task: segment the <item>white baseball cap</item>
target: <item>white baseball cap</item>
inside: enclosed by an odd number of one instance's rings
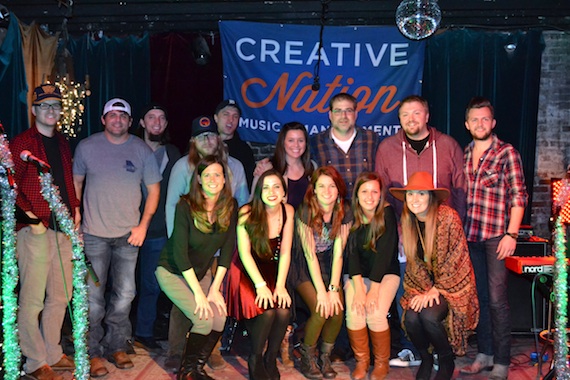
[[[131,108],[130,104],[126,101],[122,99],[118,98],[114,98],[110,100],[105,104],[103,112],[103,116],[107,114],[109,112],[114,110],[126,112],[130,117],[131,115]]]

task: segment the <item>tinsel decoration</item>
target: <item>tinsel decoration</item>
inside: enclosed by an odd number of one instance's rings
[[[15,380],[20,378],[20,371],[21,353],[18,340],[17,317],[18,306],[17,301],[16,289],[19,275],[16,257],[15,211],[16,197],[16,186],[11,179],[14,165],[7,141],[3,132],[0,132],[0,187],[2,214],[2,304],[3,310],[2,327],[3,333],[4,373],[5,379]]]
[[[74,379],[89,379],[90,375],[90,367],[87,348],[87,334],[89,325],[88,318],[88,290],[86,278],[88,272],[83,249],[83,241],[75,227],[74,222],[67,207],[62,201],[58,188],[53,183],[53,179],[50,173],[42,173],[40,175],[41,194],[48,203],[51,210],[54,214],[61,230],[65,235],[69,237],[72,244],[73,278],[73,311],[72,316],[73,334],[75,353],[74,358],[76,367],[74,375]]]
[[[555,302],[555,321],[554,344],[554,355],[555,367],[557,379],[570,379],[570,374],[567,362],[568,348],[567,344],[568,340],[568,336],[566,328],[568,319],[567,311],[568,303],[568,296],[567,292],[568,286],[568,278],[565,243],[566,244],[565,230],[562,221],[561,215],[559,215],[556,220],[554,235],[554,245],[555,265],[553,289]],[[560,208],[566,204],[569,200],[570,190],[570,181],[564,180],[559,196],[554,199],[555,207]]]

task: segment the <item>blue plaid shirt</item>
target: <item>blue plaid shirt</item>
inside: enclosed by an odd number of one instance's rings
[[[347,153],[344,152],[334,141],[331,137],[331,130],[330,128],[314,136],[310,140],[311,158],[315,160],[319,166],[334,166],[338,171],[345,181],[347,188],[347,198],[351,199],[354,184],[356,179],[359,174],[365,171],[374,171],[374,160],[379,143],[379,138],[377,134],[369,130],[360,127],[356,127],[356,135]]]

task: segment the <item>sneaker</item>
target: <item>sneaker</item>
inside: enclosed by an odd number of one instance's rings
[[[395,367],[408,367],[419,366],[422,360],[416,359],[412,351],[408,349],[404,349],[399,352],[397,358],[390,359],[389,365]]]

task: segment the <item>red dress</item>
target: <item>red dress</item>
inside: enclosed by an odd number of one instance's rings
[[[228,308],[228,315],[239,320],[253,318],[263,313],[265,309],[260,308],[255,304],[256,292],[255,287],[240,259],[238,251],[236,250],[232,259],[229,271],[228,280],[227,302]],[[270,245],[273,255],[267,258],[262,258],[258,256],[256,252],[252,251],[252,255],[257,266],[263,278],[271,292],[274,292],[277,278],[281,240],[283,230],[287,217],[285,206],[282,205],[283,224],[278,236],[270,240]]]

